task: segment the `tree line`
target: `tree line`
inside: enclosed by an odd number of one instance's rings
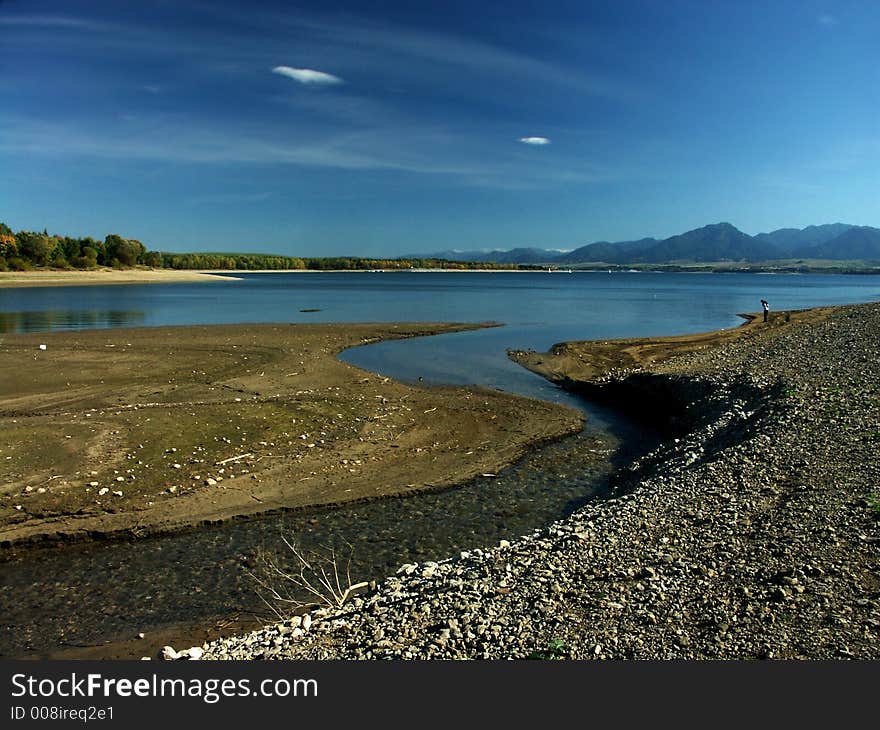
[[[0,221],[0,271],[24,271],[34,268],[77,269],[93,269],[99,267],[129,268],[137,266],[185,270],[348,270],[469,269],[524,269],[541,268],[527,265],[452,261],[434,258],[416,259],[378,259],[358,257],[296,257],[268,254],[236,253],[173,253],[148,250],[139,240],[124,238],[117,234],[108,234],[103,241],[88,237],[78,238],[48,234],[46,230],[42,232],[22,231],[15,233],[5,224]]]
[[[130,267],[138,265],[161,267],[162,255],[154,251],[148,251],[140,241],[133,239],[126,239],[116,234],[110,234],[101,242],[90,237],[80,238],[52,235],[47,232],[20,231],[15,233],[5,224],[0,221],[0,270],[24,271],[33,268],[49,267],[63,269],[75,268],[88,269],[100,266],[119,267]]]

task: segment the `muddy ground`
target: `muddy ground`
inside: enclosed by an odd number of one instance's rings
[[[529,445],[580,430],[583,415],[561,406],[477,388],[435,388],[403,384],[344,364],[334,356],[345,348],[384,339],[408,337],[468,329],[476,325],[416,324],[304,325],[270,324],[101,330],[1,336],[0,349],[0,541],[5,547],[17,542],[151,533],[273,510],[337,504],[444,487],[484,474],[491,474],[521,455]]]

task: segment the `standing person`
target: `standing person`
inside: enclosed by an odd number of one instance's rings
[[[762,299],[761,302],[763,310],[763,320],[765,323],[768,321],[769,313],[769,304],[766,300]]]

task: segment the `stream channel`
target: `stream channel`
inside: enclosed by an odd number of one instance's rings
[[[529,533],[567,515],[587,501],[601,497],[615,468],[655,446],[658,435],[616,413],[573,396],[501,357],[483,363],[479,384],[570,405],[587,413],[587,424],[579,434],[536,448],[492,478],[482,477],[448,490],[337,508],[266,515],[157,536],[126,540],[88,541],[52,547],[10,549],[0,567],[0,590],[5,617],[0,643],[0,656],[16,658],[136,658],[154,655],[164,642],[180,648],[256,626],[273,618],[259,597],[254,579],[255,556],[264,549],[285,556],[284,535],[306,550],[350,544],[354,580],[378,580],[407,563],[442,559],[464,550],[489,546]],[[479,364],[456,357],[445,360],[437,351],[472,349],[475,357],[486,344],[485,339],[500,337],[499,329],[374,344],[349,350],[340,355],[346,362],[408,382],[471,384]]]

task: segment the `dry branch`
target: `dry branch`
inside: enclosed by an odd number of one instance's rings
[[[325,548],[321,551],[306,551],[282,533],[281,538],[285,548],[282,554],[263,549],[257,552],[255,569],[247,573],[256,584],[259,597],[276,617],[283,620],[294,614],[317,607],[339,608],[356,593],[369,585],[367,581],[353,582],[351,571],[353,548],[347,542],[347,555],[340,555],[335,547]]]

